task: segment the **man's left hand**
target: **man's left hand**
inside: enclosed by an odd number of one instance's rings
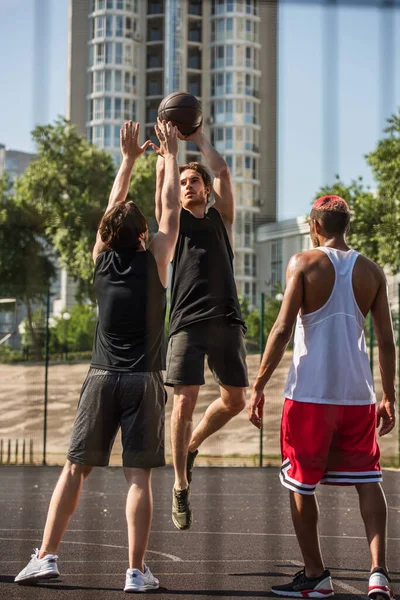
[[[263,409],[265,402],[264,390],[257,390],[253,388],[248,408],[248,418],[258,429],[262,429],[263,413]]]

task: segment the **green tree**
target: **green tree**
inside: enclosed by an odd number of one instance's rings
[[[34,206],[42,221],[43,235],[53,248],[62,267],[66,268],[70,275],[84,282],[89,282],[92,274],[91,250],[94,244],[97,226],[107,202],[114,176],[114,166],[111,156],[106,152],[90,144],[77,132],[76,128],[63,118],[59,118],[54,124],[36,127],[32,134],[36,147],[37,159],[31,163],[16,185],[16,195],[17,201],[30,207]]]
[[[376,193],[365,187],[361,178],[351,181],[350,185],[346,185],[337,176],[337,181],[333,185],[321,188],[316,197],[326,194],[338,194],[348,201],[352,213],[351,228],[348,238],[351,246],[382,265],[387,265],[395,274],[400,268],[400,110],[397,115],[392,115],[388,120],[388,126],[384,131],[385,135],[377,144],[376,148],[365,157],[371,168],[377,185]]]
[[[55,269],[50,248],[42,236],[43,230],[43,219],[32,203],[21,200],[17,201],[7,177],[3,176],[0,180],[0,297],[14,297],[23,302],[27,310],[27,325],[35,352],[39,359],[42,355],[42,341],[35,323],[33,307],[35,303],[43,300],[47,293],[51,281],[55,276]]]
[[[69,312],[69,318],[67,321],[63,315],[66,311],[59,317],[54,320],[50,329],[50,352],[65,352],[66,348],[71,352],[79,352],[92,350],[94,336],[97,319],[95,306],[91,304],[83,304],[77,303]]]

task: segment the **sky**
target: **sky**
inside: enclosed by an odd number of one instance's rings
[[[278,90],[278,113],[277,134],[278,156],[278,219],[292,218],[307,213],[314,195],[322,185],[332,183],[335,172],[347,183],[362,175],[366,184],[375,187],[364,155],[373,150],[382,134],[386,118],[400,107],[400,4],[395,0],[396,8],[378,9],[374,0],[350,1],[340,5],[336,12],[322,7],[318,0],[282,0],[279,5]],[[0,99],[0,142],[11,148],[30,152],[34,150],[30,135],[35,123],[35,115],[41,122],[48,122],[65,113],[66,97],[68,0],[0,0],[0,73],[3,84]],[[40,7],[40,18],[36,30],[40,32],[35,39],[34,3]],[[38,67],[34,68],[34,55],[39,56]]]

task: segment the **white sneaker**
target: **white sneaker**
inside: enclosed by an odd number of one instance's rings
[[[15,577],[15,582],[24,584],[35,583],[42,579],[48,579],[60,577],[60,573],[58,569],[57,562],[58,556],[51,554],[47,555],[41,559],[38,558],[39,554],[39,550],[36,548],[31,556],[31,559],[27,566]]]
[[[153,576],[148,566],[144,565],[145,568],[144,573],[138,569],[127,569],[126,576],[126,581],[124,589],[125,592],[144,592],[148,590],[159,589],[159,580]]]
[[[374,569],[370,575],[369,580],[369,588],[368,595],[370,599],[375,600],[392,600],[394,597],[392,591],[390,587],[390,579],[386,571],[382,568],[379,567]]]

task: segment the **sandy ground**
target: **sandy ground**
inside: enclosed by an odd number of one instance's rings
[[[15,441],[19,440],[19,462],[21,458],[22,440],[33,440],[35,461],[40,463],[43,451],[44,395],[44,365],[0,365],[0,407],[1,411],[0,430],[0,440],[3,440],[3,462],[7,462],[7,452],[8,440],[11,440],[11,462],[15,462]],[[49,386],[47,453],[48,464],[60,464],[64,462],[81,386],[88,369],[88,363],[76,364],[51,364],[49,370]],[[245,410],[226,426],[203,444],[198,464],[231,464],[236,465],[253,464],[258,465],[260,442],[259,431],[248,422]],[[279,457],[279,426],[282,403],[282,393],[291,357],[290,353],[287,353],[266,389],[265,425],[263,435],[263,454],[267,457]],[[194,425],[198,422],[210,402],[218,396],[218,387],[208,369],[206,369],[206,384],[202,386],[194,417]],[[398,453],[398,430],[381,440],[382,457],[396,457]],[[250,384],[254,381],[259,365],[259,355],[249,355],[248,360],[249,378]],[[170,455],[169,432],[170,414],[172,406],[172,390],[168,387],[168,395],[166,429],[166,452]],[[113,450],[112,464],[120,464],[121,447],[119,436]],[[376,381],[378,399],[381,391],[380,381]]]

